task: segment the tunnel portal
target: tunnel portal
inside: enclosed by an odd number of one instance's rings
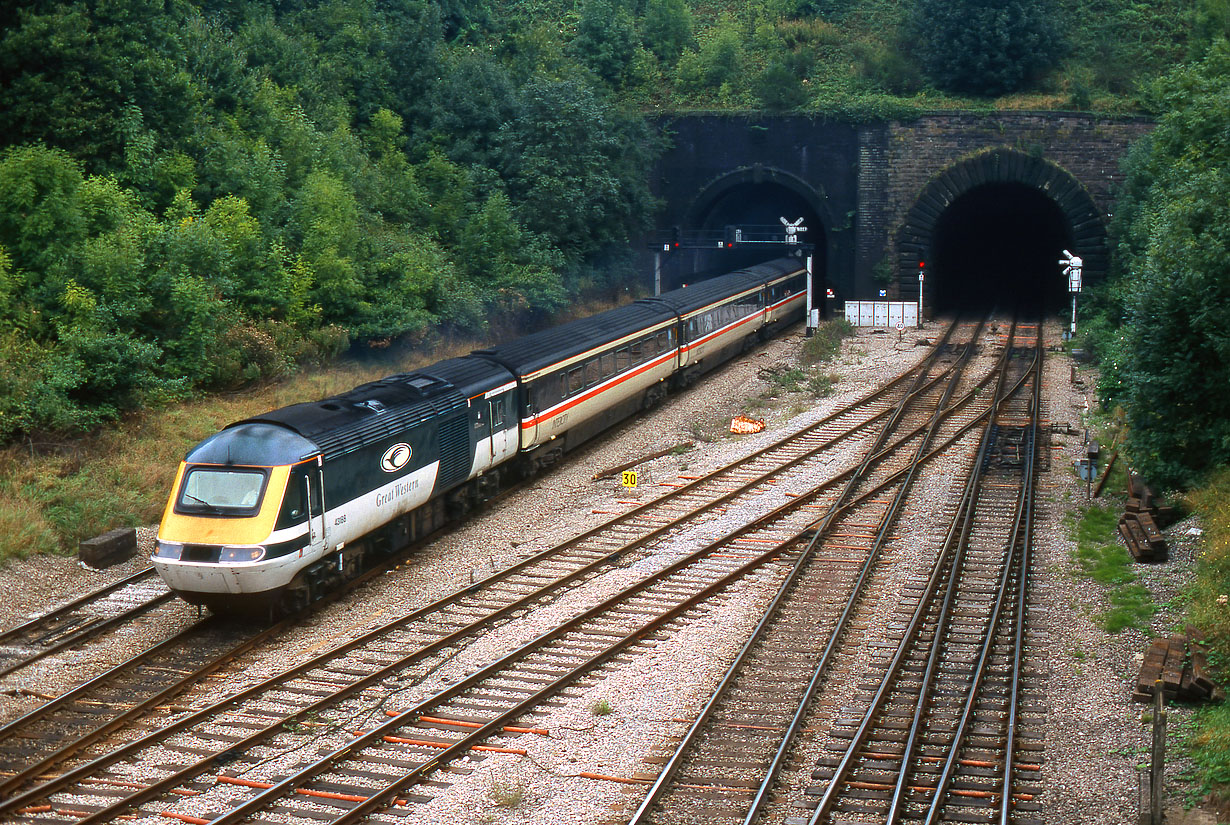
[[[798,187],[773,180],[750,180],[740,173],[716,184],[696,200],[684,230],[703,232],[707,236],[722,237],[727,227],[765,227],[782,228],[781,217],[793,223],[802,217],[807,232],[799,235],[799,242],[813,246],[813,272],[823,278],[827,256],[824,226],[818,209],[811,201],[815,199],[814,193],[797,191]],[[663,268],[663,289],[668,289],[799,252],[800,247],[782,244],[740,243],[731,248],[720,247],[715,243],[712,248],[687,250],[684,254],[670,255]]]
[[[932,278],[933,309],[937,312],[1019,307],[1054,312],[1062,309],[1067,298],[1067,284],[1058,263],[1062,250],[1075,246],[1063,211],[1043,192],[1020,182],[983,184],[970,190],[955,200],[936,221],[933,232],[928,277]]]

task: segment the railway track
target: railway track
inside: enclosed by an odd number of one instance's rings
[[[45,658],[82,645],[94,638],[167,606],[174,606],[174,596],[156,574],[150,566],[0,633],[0,679]]]
[[[615,519],[574,540],[577,545],[588,540],[603,547],[636,545],[623,539],[612,542],[610,535],[629,536],[639,531],[644,541],[652,540],[679,522],[718,507],[736,497],[764,489],[757,486],[806,461],[825,463],[831,459],[823,452],[873,425],[898,403],[915,372],[910,370],[799,433],[793,434],[702,478],[691,479],[658,499],[618,515]],[[0,677],[124,627],[129,622],[157,610],[183,609],[152,569],[148,568],[0,634]],[[175,672],[156,663],[178,644],[193,648],[195,631],[191,627],[177,636],[133,656],[132,660],[89,679],[66,694],[97,707],[117,707],[127,716],[142,696],[168,696],[181,691],[197,676],[176,679]],[[4,762],[4,740],[14,734],[31,739],[24,729],[30,721],[57,712],[56,705],[34,709],[31,713],[0,728],[0,776],[15,767]],[[137,682],[124,683],[121,674],[143,671]],[[48,750],[61,737],[43,738],[43,750]],[[113,703],[108,693],[126,695],[129,701]],[[251,633],[241,633],[233,645],[240,648]],[[153,673],[166,673],[163,684],[155,685]],[[562,549],[552,548],[533,562]],[[351,585],[355,586],[373,577],[369,574]],[[7,787],[0,782],[0,797]],[[514,573],[519,565],[503,573]]]
[[[960,507],[927,583],[902,578],[881,555],[893,542],[890,533],[901,513],[917,509],[911,498],[912,469],[890,495],[863,507],[829,512],[826,524],[853,518],[867,532],[834,543],[832,533],[821,529],[694,723],[675,749],[654,759],[663,765],[631,823],[754,822],[766,811],[775,792],[780,808],[815,806],[810,818],[787,816],[786,822],[938,820],[949,814],[964,822],[986,821],[986,802],[1000,799],[1004,824],[1032,804],[1032,791],[989,790],[987,777],[997,766],[1010,777],[1038,768],[1033,759],[1014,769],[1010,747],[996,754],[986,741],[986,728],[996,723],[1009,730],[1002,740],[1028,748],[1016,727],[1020,712],[1019,648],[1023,638],[1023,566],[1006,563],[1003,547],[1028,547],[1034,449],[1038,428],[1037,394],[1041,347],[1033,325],[1025,348],[1005,347],[999,362],[987,426],[968,432],[962,461],[969,469]],[[776,787],[778,778],[801,738],[822,731],[828,748],[842,756],[823,755],[801,800]],[[872,674],[846,680],[829,700],[837,720],[828,723],[814,705],[835,674],[857,674],[860,658],[851,650],[870,646]],[[887,625],[894,629],[885,640],[865,638],[876,604],[894,596],[906,604],[918,594],[906,617],[899,607]],[[1014,687],[991,708],[974,686],[1006,680]],[[988,601],[996,604],[990,616],[1015,615],[1012,648],[994,619],[981,628]],[[836,556],[850,563],[841,576],[814,560]],[[934,607],[941,582],[950,600],[948,608]],[[955,715],[950,695],[967,697],[961,713]],[[893,692],[888,685],[916,685],[917,693]],[[867,701],[863,714],[839,702]],[[985,669],[971,672],[968,665],[976,659]],[[924,441],[910,460],[916,460],[928,446]],[[851,644],[851,628],[865,633]],[[864,696],[875,677],[875,695]],[[1012,613],[1013,593],[1020,603]]]
[[[1034,485],[1040,416],[1041,347],[1036,340],[1013,364],[1024,380],[997,405],[997,416],[986,432],[945,543],[915,606],[898,617],[906,623],[895,648],[874,663],[877,688],[861,719],[841,720],[844,731],[851,734],[847,745],[819,763],[816,771],[818,803],[807,823],[834,821],[835,811],[872,813],[890,824],[906,819],[925,822],[962,821],[1027,822],[1040,808],[1036,802],[1041,730],[1038,718],[1030,718],[1028,675],[1023,670]]]
[[[205,754],[198,763],[183,769],[182,753],[166,787],[144,783],[132,793],[124,792],[122,801],[109,806],[96,803],[58,802],[68,810],[89,813],[86,821],[105,821],[125,808],[157,797],[168,788],[202,774],[206,768],[215,767],[220,754],[242,753],[292,726],[297,726],[336,703],[389,679],[404,679],[413,664],[432,672],[441,662],[432,659],[463,644],[466,632],[451,629],[443,611],[449,604],[458,606],[455,612],[467,617],[470,639],[482,634],[494,622],[533,605],[562,585],[592,574],[597,563],[608,563],[645,539],[643,535],[660,532],[664,525],[652,519],[642,524],[631,538],[625,534],[618,549],[599,561],[593,557],[601,552],[594,548],[580,554],[585,563],[560,576],[560,553],[549,551],[526,560],[512,572],[525,574],[533,587],[522,593],[529,584],[513,584],[503,572],[456,595],[383,628],[363,640],[355,640],[295,671],[299,674],[317,672],[305,677],[316,686],[288,685],[295,673],[258,685],[220,703],[180,717],[138,741],[75,769],[70,769],[52,781],[4,802],[0,812],[47,813],[38,802],[53,794],[69,797],[89,796],[100,784],[112,788],[110,795],[115,796],[127,780],[102,775],[110,765],[118,765],[143,749],[166,749],[169,736],[216,719],[227,708],[264,692],[313,697],[319,701],[299,702],[296,711],[274,715],[267,710],[239,712],[248,718],[232,723],[227,734],[211,735],[218,744],[213,750],[191,745],[188,752]],[[928,396],[932,409],[938,402],[933,387],[949,368],[937,366],[939,359],[913,377],[914,395],[906,394],[899,406]],[[629,531],[629,524],[645,518],[645,508],[640,508],[607,524],[615,534]],[[417,623],[433,638],[428,641],[389,636]],[[695,495],[698,485],[687,485],[660,499],[665,506],[676,506],[677,499]],[[275,718],[249,737],[236,736],[234,730],[249,730],[256,724],[253,719]],[[320,685],[343,683],[344,687],[322,697]],[[689,507],[693,514],[709,511],[713,505],[693,502]],[[778,462],[796,467],[801,462],[797,451]],[[783,506],[793,512],[802,510],[805,500],[796,499]],[[413,650],[408,656],[390,657],[389,650]],[[813,432],[832,425],[834,416],[812,428]],[[815,491],[834,489],[838,480],[832,480]],[[878,421],[885,416],[879,410],[866,418]],[[761,479],[779,475],[779,470],[760,474]],[[740,464],[763,459],[763,451]],[[509,590],[520,597],[509,602],[506,597]],[[747,488],[752,482],[745,480],[733,486]],[[879,392],[863,400],[874,404]],[[542,587],[539,580],[550,579],[554,584]],[[575,541],[589,541],[594,535],[588,534]],[[149,763],[142,763],[142,776],[149,768]],[[504,596],[494,597],[496,590],[504,591]],[[534,566],[539,562],[547,563],[547,568]],[[475,619],[475,612],[489,618]],[[364,659],[360,668],[355,657]],[[432,616],[435,622],[421,621]]]

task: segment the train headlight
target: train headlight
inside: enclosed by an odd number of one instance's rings
[[[239,547],[223,546],[220,551],[219,562],[226,563],[253,562],[262,560],[265,556],[265,548],[260,546],[250,547]]]
[[[179,543],[157,540],[154,554],[154,558],[179,560],[181,556],[183,545]]]

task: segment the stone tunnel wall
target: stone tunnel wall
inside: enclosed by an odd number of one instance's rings
[[[860,130],[858,238],[854,278],[857,292],[867,292],[880,286],[872,274],[880,260],[887,260],[893,270],[892,289],[902,299],[916,298],[917,282],[913,272],[904,272],[900,260],[914,257],[913,251],[900,249],[907,216],[929,184],[960,163],[993,148],[1058,167],[1076,180],[1096,209],[1104,230],[1124,175],[1120,166],[1130,144],[1153,127],[1146,119],[1114,119],[1076,113],[1048,112],[1016,112],[982,115],[962,113],[930,114],[913,122],[869,125]],[[1104,250],[1082,250],[1091,260],[1090,278],[1104,274]]]
[[[1082,231],[1102,234],[1123,177],[1121,162],[1130,144],[1153,127],[1143,118],[1113,118],[1067,112],[999,112],[990,114],[934,113],[912,121],[853,125],[794,115],[713,115],[677,116],[658,123],[671,144],[652,174],[651,185],[664,206],[655,220],[657,229],[677,225],[692,229],[725,186],[764,181],[803,191],[822,217],[825,267],[829,284],[838,292],[838,300],[873,298],[887,284],[893,297],[911,301],[917,297],[917,278],[902,271],[901,260],[915,253],[903,247],[903,231],[925,192],[939,192],[940,204],[978,182],[952,170],[990,150],[1017,162],[1003,164],[1004,173],[1040,180],[1037,168],[1048,169],[1050,187],[1061,179],[1068,200],[1085,202],[1090,224],[1095,213],[1102,226]],[[1106,256],[1095,252],[1091,278]],[[972,164],[978,174],[989,164]]]

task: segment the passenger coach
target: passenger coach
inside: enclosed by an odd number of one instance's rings
[[[159,530],[153,564],[169,586],[186,600],[221,612],[269,607],[291,612],[375,564],[374,557],[385,556],[430,533],[500,491],[506,475],[529,476],[604,429],[663,398],[669,388],[680,388],[803,313],[806,272],[797,260],[785,259],[742,270],[405,374],[394,375],[322,401],[290,406],[233,424],[191,449],[181,464]]]

